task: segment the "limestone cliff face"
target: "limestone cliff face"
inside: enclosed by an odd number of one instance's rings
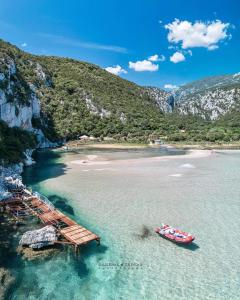
[[[220,88],[217,88],[213,90],[207,90],[203,92],[191,95],[181,100],[177,100],[176,105],[176,109],[182,114],[188,115],[189,113],[200,116],[204,119],[216,120],[237,108],[240,102],[240,88],[229,87],[224,89]]]
[[[34,90],[34,86],[29,86],[29,98],[25,103],[21,103],[19,97],[16,93],[15,87],[16,83],[20,87],[21,83],[15,81],[16,75],[16,67],[15,63],[11,58],[7,61],[5,60],[0,62],[8,69],[4,73],[0,73],[0,118],[4,121],[11,127],[15,126],[20,127],[27,130],[32,130],[32,116],[40,117],[40,103],[38,99]]]
[[[168,119],[173,122],[170,114],[174,111],[173,116],[192,114],[200,116],[204,119],[216,121],[228,113],[240,111],[240,74],[212,77],[190,83],[170,92],[154,87],[142,87],[112,74],[92,64],[65,58],[37,56],[26,53],[14,46],[0,40],[0,119],[6,122],[10,127],[17,126],[36,134],[39,148],[54,146],[45,136],[53,141],[76,138],[81,133],[97,136],[107,135],[134,139],[142,136],[146,137],[149,131],[158,131],[160,127],[165,129],[164,124],[168,124]],[[162,121],[163,127],[159,126]]]
[[[41,129],[34,128],[32,122],[32,118],[40,118],[41,106],[40,101],[37,94],[37,87],[31,83],[25,82],[18,73],[16,64],[14,60],[8,57],[0,58],[0,119],[6,122],[9,127],[20,127],[28,131],[33,132],[36,134],[39,144],[37,145],[41,148],[55,146],[55,144],[51,143],[44,135]],[[46,76],[40,64],[36,64],[35,71],[37,76],[43,81],[45,80],[47,85]],[[29,63],[33,66],[33,61]]]
[[[166,113],[170,113],[174,110],[180,114],[185,115],[191,114],[200,116],[204,119],[215,121],[219,119],[228,113],[240,108],[240,73],[231,75],[217,76],[203,79],[181,86],[177,89],[171,92],[166,92],[158,88],[150,87],[146,88],[149,95],[156,103],[160,110]]]
[[[153,87],[146,87],[145,90],[147,93],[156,104],[156,105],[162,112],[167,113],[172,111],[172,109],[171,105],[168,100],[171,95],[171,93],[165,91],[159,88]]]
[[[174,99],[175,103],[175,107],[178,112],[182,114],[189,114],[189,113],[200,116],[204,119],[216,120],[220,118],[230,112],[238,108],[240,104],[240,75],[238,72],[237,74],[220,76],[211,77],[196,81],[185,85],[178,88],[173,94]]]

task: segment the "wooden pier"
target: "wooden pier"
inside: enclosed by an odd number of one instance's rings
[[[2,202],[8,212],[12,214],[16,219],[24,218],[30,216],[36,216],[43,224],[47,225],[51,225],[56,228],[58,233],[64,240],[56,241],[56,243],[65,243],[73,245],[76,252],[80,245],[86,244],[90,242],[95,240],[100,245],[100,237],[95,234],[77,223],[65,215],[60,211],[53,206],[51,202],[49,202],[47,198],[37,193],[32,195],[28,190],[24,190],[13,193],[13,197],[7,200]]]

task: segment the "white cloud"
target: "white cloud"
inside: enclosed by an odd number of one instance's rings
[[[208,47],[208,50],[211,51],[218,49],[220,47],[217,45],[212,45]]]
[[[187,21],[180,21],[179,19],[175,19],[172,23],[165,25],[165,29],[169,30],[168,37],[168,42],[177,44],[180,43],[182,48],[184,49],[198,47],[203,47],[212,50],[216,49],[219,42],[227,38],[231,38],[231,36],[227,31],[230,25],[229,23],[224,23],[219,20],[208,22],[197,21],[194,23]]]
[[[115,75],[125,74],[128,72],[119,65],[115,65],[117,66],[109,67],[105,68],[105,70]]]
[[[155,62],[162,62],[166,60],[164,59],[166,59],[164,55],[160,55],[160,56],[157,54],[151,56],[147,59],[150,61]]]
[[[21,44],[21,47],[27,47],[27,42],[26,44],[25,42]]]
[[[170,61],[174,63],[178,63],[184,61],[185,61],[185,56],[180,52],[176,52],[170,57]]]
[[[142,60],[144,61],[131,62],[130,60],[129,64],[129,68],[134,70],[138,72],[147,71],[157,71],[159,68],[159,66],[155,64],[154,65],[151,61],[147,60]]]
[[[169,84],[165,84],[164,87],[165,89],[174,90],[172,89],[176,89],[179,87],[177,85]]]
[[[166,60],[165,56],[164,55],[160,55],[156,54],[149,57],[148,58],[141,61],[131,62],[130,60],[129,64],[129,68],[134,70],[138,72],[147,71],[156,71],[159,69],[159,65],[155,63],[160,62],[162,62]]]
[[[159,58],[157,54],[151,56],[147,59],[150,61],[155,62],[159,60]]]

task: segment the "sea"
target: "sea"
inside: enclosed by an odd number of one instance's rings
[[[181,150],[155,148],[150,149],[121,150],[117,149],[87,149],[71,151],[41,151],[36,154],[36,164],[26,169],[23,175],[24,182],[28,187],[45,195],[60,210],[101,237],[101,246],[94,242],[81,247],[77,256],[71,246],[66,246],[53,257],[34,260],[28,260],[18,256],[17,263],[9,262],[9,267],[18,279],[7,298],[17,300],[21,299],[96,300],[138,300],[142,299],[151,300],[208,299],[219,300],[240,299],[240,151],[208,151],[193,155]],[[168,224],[195,235],[195,240],[191,245],[183,246],[175,244],[158,236],[153,230],[162,223]]]

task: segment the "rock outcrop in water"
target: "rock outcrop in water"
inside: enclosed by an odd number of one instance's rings
[[[19,243],[19,245],[24,246],[28,246],[33,249],[37,249],[52,245],[54,244],[54,243],[57,239],[57,234],[56,229],[52,226],[46,226],[41,229],[30,231],[26,231],[28,232],[24,233]]]

